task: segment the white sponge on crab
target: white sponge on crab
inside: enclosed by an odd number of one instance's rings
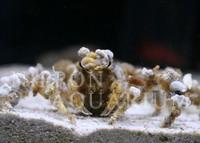
[[[78,54],[80,57],[84,57],[91,51],[89,49],[85,47],[81,47],[78,52]]]
[[[190,98],[183,95],[180,95],[176,94],[170,98],[172,99],[172,100],[177,103],[179,108],[186,108],[190,106],[191,104],[191,100],[189,99]]]
[[[193,88],[192,87],[192,82],[193,82],[192,78],[192,74],[188,73],[189,74],[185,74],[183,77],[183,82],[187,87],[189,89]]]
[[[172,82],[171,82],[170,86],[170,90],[176,92],[174,91],[178,91],[182,93],[183,93],[187,91],[187,86],[183,83],[180,81],[174,81]]]
[[[94,52],[102,58],[105,58],[106,60],[113,59],[113,55],[114,56],[112,51],[108,50],[109,49],[104,50],[98,49]]]
[[[141,71],[143,76],[148,77],[155,75],[154,74],[153,70],[151,69],[143,68],[142,71]]]

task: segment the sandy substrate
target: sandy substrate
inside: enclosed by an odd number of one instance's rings
[[[145,142],[148,143],[173,142],[179,142],[183,143],[194,142],[199,142],[200,138],[200,121],[197,114],[191,113],[185,113],[177,119],[175,123],[169,128],[164,129],[159,127],[160,124],[165,116],[165,114],[155,117],[150,116],[150,113],[152,113],[153,109],[150,105],[146,104],[140,105],[134,105],[128,110],[124,116],[113,125],[108,125],[107,120],[109,118],[100,118],[77,116],[76,124],[71,124],[66,117],[60,114],[53,112],[54,107],[46,100],[40,96],[32,97],[30,96],[20,101],[20,102],[14,109],[14,110],[8,113],[4,113],[0,114],[0,142],[79,142],[104,143],[111,142],[109,143],[120,142],[126,143],[137,142],[141,143]]]
[[[160,125],[164,119],[167,115],[167,113],[163,113],[159,116],[152,117],[151,114],[154,110],[152,106],[148,103],[144,103],[140,105],[135,104],[127,110],[124,116],[117,121],[114,125],[107,125],[108,118],[98,118],[81,116],[77,116],[77,120],[75,125],[71,124],[66,117],[52,111],[56,108],[51,105],[49,101],[43,98],[43,97],[39,95],[35,97],[30,96],[23,99],[18,104],[11,113],[23,118],[30,119],[41,119],[53,124],[62,126],[66,128],[71,128],[76,134],[83,135],[87,135],[95,131],[102,129],[127,129],[133,131],[139,131],[155,133],[172,133],[170,134],[179,133],[191,133],[200,134],[200,122],[199,117],[197,113],[198,109],[193,109],[193,106],[189,109],[179,117],[178,117],[176,121],[171,128],[160,128]],[[190,110],[195,111],[197,112],[190,112]]]
[[[35,120],[31,119],[27,120],[11,115],[0,115],[0,142],[3,143],[60,143],[178,143],[176,142],[185,143],[199,143],[200,137],[198,134],[185,134],[181,133],[177,134],[167,134],[157,133],[159,134],[146,133],[138,131],[132,131],[125,129],[104,129],[96,131],[88,135],[84,136],[80,136],[77,134],[72,133],[72,130],[68,128],[64,128],[60,126],[55,126],[49,123],[39,120]]]
[[[5,143],[9,142],[18,143],[26,143],[31,142],[40,143],[52,143],[56,142],[67,143],[137,143],[178,143],[176,142],[185,143],[200,143],[200,122],[198,114],[199,109],[191,107],[180,116],[170,128],[160,128],[160,125],[166,116],[166,113],[162,113],[160,116],[152,117],[151,115],[154,110],[148,103],[144,103],[140,105],[134,105],[130,107],[123,117],[118,120],[114,125],[107,125],[108,118],[98,118],[81,116],[77,116],[76,124],[71,124],[66,117],[62,115],[55,112],[54,111],[55,108],[51,105],[49,101],[40,96],[32,97],[31,95],[19,101],[19,103],[13,110],[8,113],[0,113],[0,143]]]

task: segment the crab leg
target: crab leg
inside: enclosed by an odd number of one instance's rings
[[[135,102],[139,104],[144,100],[146,91],[142,91],[141,96],[139,96],[139,97],[135,99]]]
[[[113,114],[110,118],[109,120],[109,124],[113,124],[120,116],[124,114],[124,113],[133,102],[135,98],[136,97],[140,95],[140,92],[138,92],[139,90],[137,88],[133,88],[134,91],[135,89],[135,91],[132,92],[129,92],[131,91],[125,93],[124,96],[125,94],[124,98],[125,97],[122,101],[118,108]],[[134,92],[136,91],[138,91],[136,92]]]
[[[161,99],[159,91],[153,91],[153,97],[154,95],[153,100],[154,98],[153,103],[155,110],[152,115],[152,116],[156,116],[160,114],[161,110],[162,102],[161,104]]]
[[[85,115],[91,115],[93,114],[89,111],[88,110],[84,105],[84,95],[79,92],[76,92],[70,95],[71,97],[70,98],[71,102],[75,109],[77,109]]]
[[[111,86],[111,88],[112,94],[111,92],[110,97],[108,101],[107,105],[105,109],[101,114],[101,116],[108,116],[114,109],[118,104],[120,99],[120,95],[122,94],[122,88],[121,84],[117,81],[114,81]]]
[[[171,126],[171,125],[175,120],[181,113],[181,110],[176,103],[174,103],[171,108],[171,112],[167,118],[166,118],[161,126],[162,128],[166,128]]]
[[[68,118],[71,123],[75,123],[76,122],[75,119],[75,115],[71,114],[65,106],[62,100],[60,95],[57,95],[52,98],[50,98],[50,100],[57,109],[59,113],[61,113],[68,117]]]
[[[166,127],[170,127],[171,125],[175,120],[181,113],[182,108],[186,108],[190,106],[191,104],[191,100],[189,98],[184,95],[177,95],[177,94],[173,96],[172,95],[171,99],[168,100],[167,103],[170,110],[170,114],[168,116],[164,121],[164,122],[161,126],[161,127],[166,128]]]
[[[92,115],[92,113],[85,108],[84,103],[84,95],[77,91],[78,87],[79,87],[77,83],[77,82],[72,79],[69,79],[68,83],[68,87],[69,91],[68,93],[70,100],[70,104],[71,102],[73,107],[74,105],[74,108],[79,110],[81,112],[86,115]]]
[[[132,98],[134,97],[130,96],[130,94],[125,95],[127,96],[127,98],[125,97],[126,98],[122,101],[121,106],[120,104],[117,110],[116,110],[110,118],[108,122],[109,124],[113,124],[123,113],[124,115],[124,113],[127,109],[130,104],[129,102],[131,99],[130,98],[134,99]]]

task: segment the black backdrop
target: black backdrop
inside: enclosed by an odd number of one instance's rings
[[[145,0],[135,1],[137,0],[107,1],[55,0],[0,0],[1,18],[0,41],[1,50],[0,55],[0,64],[17,63],[26,63],[30,64],[34,63],[38,55],[51,49],[60,49],[72,45],[77,45],[92,44],[104,48],[108,48],[114,51],[117,58],[129,61],[135,64],[150,65],[160,64],[165,65],[171,65],[193,69],[199,69],[199,63],[198,51],[199,41],[199,5],[198,0],[184,0],[180,1],[170,0],[157,0],[153,1]]]

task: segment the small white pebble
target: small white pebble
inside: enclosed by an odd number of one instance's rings
[[[191,104],[191,100],[189,99],[190,98],[183,95],[179,95],[175,94],[175,95],[171,97],[172,100],[178,104],[179,108],[186,108],[190,106]]]
[[[187,89],[186,85],[179,81],[175,81],[171,82],[170,86],[170,90],[176,92],[174,91],[179,91],[183,93],[187,91]]]
[[[132,85],[129,89],[129,92],[135,96],[135,97],[139,97],[141,93],[141,90],[140,89],[133,86]]]
[[[183,77],[183,82],[187,87],[189,89],[193,88],[192,87],[193,80],[192,79],[192,74],[188,73],[187,75],[186,73]]]
[[[154,75],[153,70],[145,68],[142,69],[142,74],[147,77],[153,76]]]
[[[83,57],[87,55],[90,51],[89,49],[85,47],[81,47],[78,52],[78,55],[81,57]]]

